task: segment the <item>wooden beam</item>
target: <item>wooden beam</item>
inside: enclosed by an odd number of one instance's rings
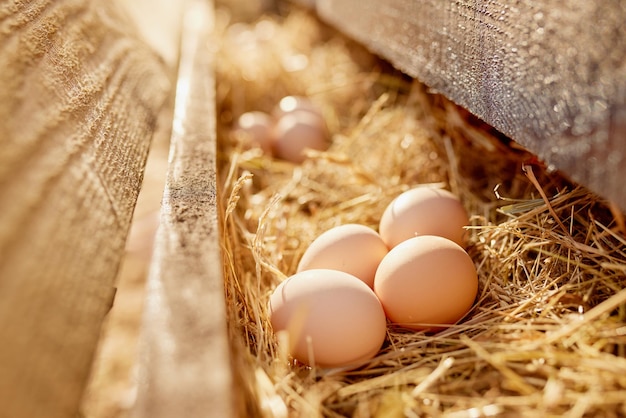
[[[626,174],[626,34],[626,6],[619,0],[599,2],[576,0],[565,2],[519,0],[458,0],[450,1],[428,0],[317,0],[316,8],[322,18],[362,43],[409,75],[413,76],[468,110],[542,158],[549,166],[561,170],[573,179],[626,208],[626,188],[622,185]]]
[[[169,85],[166,71],[159,58],[135,38],[125,19],[106,1],[58,0],[36,0],[27,2],[8,2],[0,7],[0,177],[0,415],[14,418],[31,417],[66,417],[76,415],[81,395],[88,377],[102,322],[113,301],[115,291],[114,284],[141,181],[156,117],[167,96]]]
[[[204,0],[191,0],[185,14],[170,154],[170,164],[163,198],[160,224],[157,234],[153,259],[147,285],[147,295],[140,346],[139,392],[135,412],[136,417],[230,417],[235,415],[234,391],[227,332],[225,300],[218,223],[216,172],[215,82],[212,70],[213,62],[210,37],[213,23],[211,3]]]

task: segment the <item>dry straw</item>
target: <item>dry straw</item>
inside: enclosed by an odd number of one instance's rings
[[[219,9],[218,14],[218,120],[225,285],[234,365],[246,416],[281,417],[347,416],[362,417],[440,416],[459,417],[498,416],[621,416],[626,414],[626,243],[623,215],[587,190],[546,169],[529,154],[449,102],[394,71],[300,10],[290,10],[246,23],[235,23],[236,10]],[[352,221],[376,228],[382,210],[393,197],[409,187],[434,182],[458,194],[472,215],[469,251],[479,272],[480,290],[475,306],[459,324],[434,335],[389,326],[387,340],[379,355],[357,370],[322,370],[290,363],[269,325],[266,304],[272,289],[293,271],[304,249],[322,230]],[[307,95],[322,108],[334,137],[330,151],[312,154],[303,165],[288,164],[240,147],[229,131],[235,117],[247,110],[269,110],[286,94]]]

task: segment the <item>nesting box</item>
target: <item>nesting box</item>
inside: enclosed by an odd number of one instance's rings
[[[622,78],[614,60],[597,81],[617,87],[600,100],[589,88],[589,72],[598,67],[583,51],[561,55],[560,41],[535,38],[561,24],[568,27],[589,10],[560,14],[546,6],[472,5],[407,2],[390,3],[315,2],[315,11],[326,21],[389,60],[395,66],[475,113],[477,120],[445,99],[434,99],[448,116],[442,116],[436,106],[425,107],[443,118],[443,131],[470,146],[461,150],[445,134],[438,150],[416,153],[421,128],[406,121],[417,115],[410,106],[425,100],[402,75],[381,82],[388,90],[358,111],[358,103],[347,100],[332,120],[349,119],[350,110],[361,117],[341,132],[337,147],[300,170],[275,160],[217,144],[219,150],[231,150],[216,163],[232,182],[212,184],[210,172],[199,175],[195,161],[214,164],[213,146],[206,148],[195,140],[213,132],[203,130],[208,122],[199,115],[213,110],[212,90],[204,87],[210,80],[202,38],[208,33],[188,27],[189,49],[183,48],[179,101],[185,105],[175,126],[186,126],[173,143],[174,160],[165,202],[167,216],[154,262],[158,267],[150,279],[146,320],[148,359],[141,366],[148,385],[140,389],[140,410],[144,415],[213,412],[265,416],[364,416],[410,410],[432,415],[453,411],[462,416],[569,410],[577,401],[565,397],[569,349],[584,325],[598,324],[626,300],[617,283],[622,283],[624,265],[607,261],[620,253],[620,209],[600,210],[613,219],[600,235],[612,236],[607,247],[596,248],[579,233],[596,229],[584,211],[611,205],[584,187],[567,182],[568,175],[619,203],[621,191],[589,174],[578,159],[606,149],[580,146],[581,142],[618,144],[613,134],[620,131]],[[353,192],[355,185],[374,184],[388,173],[401,184],[380,182],[392,190],[420,180],[446,178],[462,194],[463,173],[474,173],[482,189],[466,199],[478,222],[471,252],[480,266],[481,295],[472,319],[437,336],[406,334],[392,327],[388,344],[376,361],[353,374],[332,373],[281,363],[281,356],[270,357],[274,349],[264,312],[270,286],[292,272],[301,247],[292,240],[306,242],[330,224],[352,219],[373,222],[366,209],[358,219],[331,207],[348,208],[358,204],[371,209],[389,197],[381,185],[378,200],[369,192]],[[573,281],[591,283],[575,272],[584,266],[566,254],[605,251],[606,286],[618,286],[608,297],[599,297],[606,290],[574,288]],[[225,91],[266,83],[259,91],[281,90],[273,64],[283,62],[278,58],[265,67],[252,59],[236,81],[218,78],[217,87]],[[226,99],[219,94],[218,129],[252,105],[268,108],[267,95],[238,90]],[[493,180],[481,178],[497,171],[512,193],[525,179],[524,199],[497,201]],[[423,153],[447,159],[446,175],[418,173]],[[267,197],[269,189],[277,193],[259,211],[242,204],[251,217],[232,220],[246,196]],[[617,56],[624,53],[614,20],[601,44]],[[616,399],[598,402],[596,411],[621,409],[622,384],[613,380]],[[232,31],[241,40],[268,29],[264,20]],[[221,280],[225,281],[228,338],[222,325]],[[408,94],[406,108],[389,106],[390,96]],[[501,205],[500,214],[510,218],[496,228],[490,211]],[[260,53],[240,43],[241,50],[229,49],[229,57]],[[246,183],[250,171],[266,189],[265,193]],[[182,276],[189,278],[194,297],[179,284]],[[370,140],[393,150],[398,139],[398,153],[371,147]],[[544,64],[557,54],[563,67]],[[216,215],[214,205],[221,205],[227,221]],[[511,142],[511,138],[538,154],[541,159]],[[307,218],[301,227],[291,228],[297,219]],[[221,258],[216,257],[216,240],[221,242]],[[606,358],[621,359],[620,348]],[[570,102],[567,98],[576,90],[582,95]],[[580,377],[590,370],[583,367],[575,373]],[[619,150],[611,164],[621,160],[621,146]],[[385,170],[375,160],[388,160]],[[205,218],[195,208],[205,206]],[[589,113],[591,101],[599,112]],[[336,44],[320,36],[320,43]],[[520,70],[528,57],[529,69]],[[387,129],[395,125],[402,135]],[[596,32],[583,35],[597,40]],[[184,320],[197,318],[192,327]],[[593,343],[582,338],[581,347]],[[224,272],[217,271],[220,258]],[[371,90],[381,87],[372,81]]]
[[[234,153],[219,158],[217,130],[230,122],[216,107],[229,83],[216,81],[215,14],[211,1],[185,1],[176,76],[154,52],[126,30],[129,24],[102,1],[18,4],[4,16],[0,52],[4,90],[0,191],[0,391],[3,415],[62,417],[76,413],[104,317],[114,300],[114,283],[152,135],[170,90],[174,96],[169,164],[147,287],[141,335],[137,397],[133,412],[138,417],[275,415],[368,416],[387,413],[490,415],[502,413],[618,413],[624,409],[624,275],[626,264],[623,215],[626,195],[619,185],[624,172],[625,95],[623,6],[580,3],[573,5],[415,1],[304,1],[322,19],[405,72],[394,72],[383,63],[375,67],[382,77],[364,75],[340,83],[362,82],[376,99],[358,102],[344,96],[341,109],[330,113],[339,148],[311,156],[314,173],[259,155]],[[376,361],[351,374],[329,373],[272,358],[276,344],[262,315],[270,287],[292,271],[303,244],[332,220],[321,194],[346,212],[335,218],[373,223],[375,210],[393,193],[419,182],[440,181],[463,196],[474,215],[469,253],[474,257],[481,280],[479,297],[470,317],[437,336],[390,327],[387,343]],[[256,215],[233,222],[238,203],[259,190],[246,191],[249,172],[278,174],[288,180],[281,198],[269,198]],[[472,182],[467,173],[506,173],[505,187],[517,200],[501,201],[491,179]],[[280,216],[306,219],[299,236],[277,234],[288,230]],[[272,213],[277,202],[302,205],[303,210]],[[367,216],[352,220],[349,208],[365,205]],[[304,58],[297,54],[287,67],[293,70]],[[312,193],[292,194],[305,183]],[[417,159],[432,171],[425,174],[414,163]],[[241,110],[230,102],[230,120]],[[228,167],[234,167],[228,182],[221,183]],[[326,64],[353,65],[343,58]],[[382,127],[399,129],[388,137]],[[255,231],[243,220],[263,226]],[[388,161],[379,171],[376,159]],[[322,95],[338,85],[327,84]]]

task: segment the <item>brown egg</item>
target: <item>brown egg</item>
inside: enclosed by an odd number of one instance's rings
[[[386,318],[381,304],[371,288],[359,279],[347,273],[335,270],[323,269],[314,269],[299,272],[282,282],[271,295],[269,303],[270,321],[275,332],[285,332],[287,336],[289,353],[300,362],[325,368],[358,366],[362,362],[370,359],[378,353],[386,336]]]
[[[449,191],[434,187],[425,186],[414,188],[399,195],[388,205],[380,219],[379,228],[379,233],[390,249],[407,239],[421,235],[438,235],[449,239],[464,247],[465,243],[465,231],[463,227],[469,224],[468,214],[458,198]]]
[[[319,268],[331,269],[343,271],[352,274],[364,282],[372,288],[376,270],[383,257],[388,253],[388,249],[376,231],[364,225],[356,224],[345,224],[330,229],[321,234],[311,243],[304,253],[299,263],[297,272]]]
[[[377,270],[374,282],[374,290],[382,304],[389,320],[405,327],[417,330],[437,330],[443,325],[456,324],[471,308],[477,295],[478,285],[477,273],[473,262],[464,249],[452,241],[442,237],[426,235],[408,239],[394,247],[382,260]]]
[[[280,158],[296,163],[302,163],[306,158],[305,150],[308,149],[323,151],[329,147],[328,132],[323,120],[319,116],[307,111],[294,111],[283,115],[277,122],[275,127],[274,134],[275,139],[274,146],[275,155]]]
[[[257,147],[261,148],[265,153],[272,154],[274,142],[273,132],[274,122],[272,118],[266,113],[258,111],[245,112],[238,118],[234,133],[239,140],[243,143],[245,148]]]

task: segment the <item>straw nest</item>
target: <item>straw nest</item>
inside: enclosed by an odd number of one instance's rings
[[[281,417],[344,416],[364,417],[437,416],[464,417],[493,416],[623,416],[626,412],[626,241],[622,214],[597,196],[544,167],[533,156],[422,85],[398,73],[299,9],[274,11],[253,21],[237,22],[236,10],[217,8],[218,133],[225,284],[234,367],[245,416]],[[384,348],[368,364],[356,370],[324,370],[293,364],[280,349],[269,323],[266,305],[273,288],[293,272],[306,246],[324,230],[343,223],[356,222],[376,228],[383,209],[399,192],[423,183],[437,183],[459,195],[471,215],[469,250],[479,273],[480,287],[475,306],[461,323],[433,335],[389,326]],[[246,110],[270,111],[283,95],[306,95],[321,107],[332,133],[333,144],[327,152],[312,154],[301,166],[274,159],[253,150],[243,150],[230,133],[234,118]]]

